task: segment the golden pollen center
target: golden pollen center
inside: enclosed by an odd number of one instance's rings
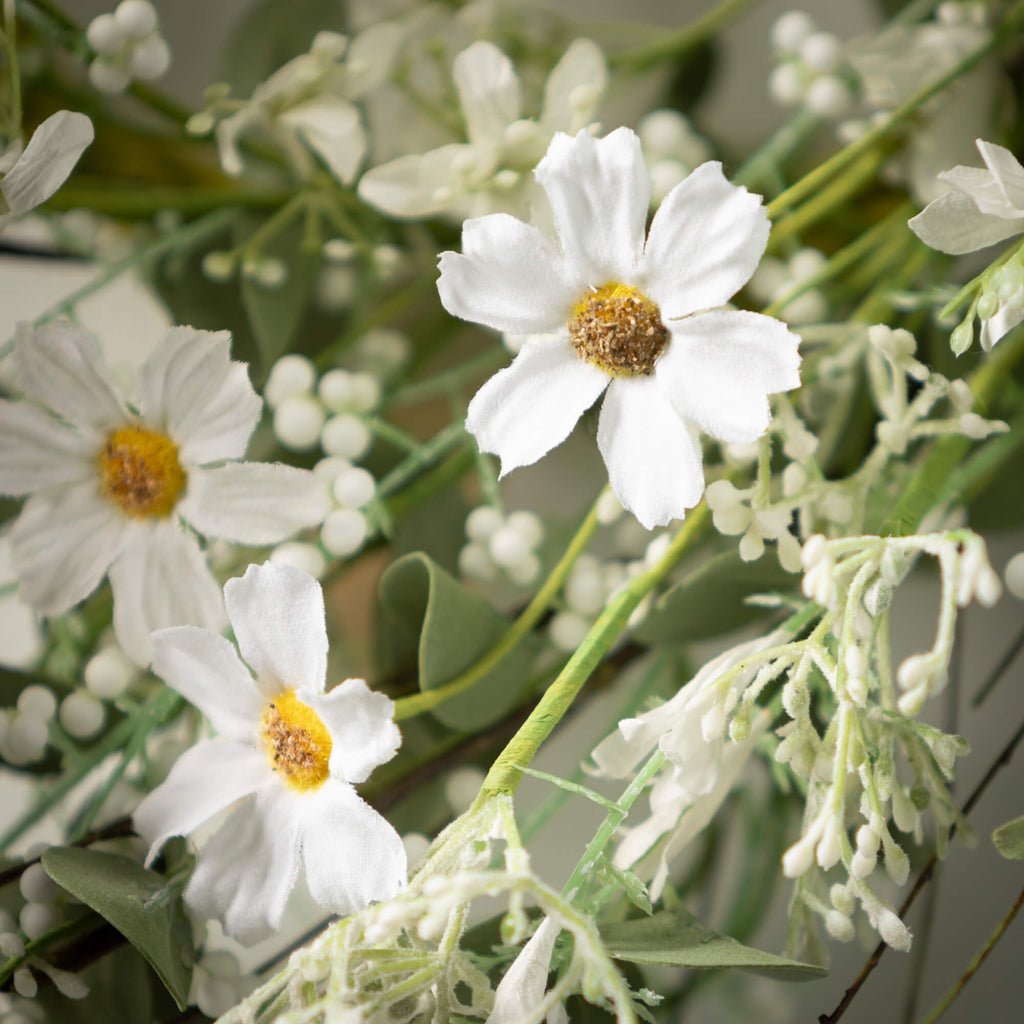
[[[293,691],[287,691],[266,706],[260,722],[260,734],[273,770],[279,774],[286,785],[301,791],[316,789],[328,778],[332,743],[329,732],[316,712],[298,699]]]
[[[627,285],[612,283],[603,286],[579,302],[568,326],[571,339],[579,356],[613,376],[651,375],[656,361],[669,342],[669,332],[662,322],[659,308],[637,289]]]
[[[101,492],[115,503],[127,515],[133,517],[166,517],[171,513],[185,484],[185,474],[178,460],[177,445],[165,436],[134,425],[116,430],[108,437],[99,456]]]

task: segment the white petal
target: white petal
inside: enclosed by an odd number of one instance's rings
[[[908,226],[927,246],[949,254],[959,255],[980,249],[1024,231],[1024,216],[1009,218],[981,212],[972,198],[960,192],[950,191],[932,201],[921,212],[908,221]]]
[[[609,378],[603,371],[581,359],[567,339],[551,341],[529,340],[510,366],[500,371],[482,386],[468,406],[466,429],[475,436],[481,450],[498,454],[501,460],[501,476],[520,466],[532,464],[568,437],[583,412],[591,406],[608,384]]]
[[[147,422],[165,431],[179,445],[179,456],[186,466],[242,457],[260,416],[262,403],[250,384],[245,364],[230,361],[231,333],[199,331],[186,326],[172,329],[140,368],[140,407]]]
[[[258,791],[253,799],[238,807],[199,852],[195,869],[184,894],[185,903],[192,915],[200,919],[215,918],[222,922],[227,933],[244,944],[252,944],[278,929],[299,869],[299,839],[296,827],[297,796],[275,782]]]
[[[225,623],[225,614],[219,588],[194,537],[182,530],[174,518],[146,523],[144,528],[134,531],[130,542],[109,571],[114,600],[114,626],[118,641],[125,652],[142,666],[148,665],[153,655],[151,632],[170,626],[194,625],[219,633]]]
[[[62,613],[88,596],[99,584],[128,541],[131,524],[108,502],[98,495],[96,481],[86,481],[32,497],[26,503],[10,534],[11,552],[18,578],[20,597],[44,614],[53,615]]]
[[[1006,198],[1018,212],[1024,213],[1024,168],[1014,155],[1008,149],[993,143],[978,139],[976,145],[983,159],[997,181]]]
[[[672,341],[656,364],[656,378],[678,415],[722,441],[748,444],[764,434],[771,420],[767,395],[799,387],[799,339],[780,320],[747,311],[719,310],[682,319],[672,324]]]
[[[306,142],[322,159],[330,172],[341,184],[348,184],[353,180],[367,149],[367,137],[359,118],[359,112],[352,104],[334,97],[322,96],[287,110],[279,119],[297,130]]]
[[[488,1024],[516,1024],[537,1009],[545,994],[554,946],[561,929],[561,922],[555,917],[545,917],[539,927],[514,960],[497,986],[493,1008],[488,1018]]]
[[[362,679],[347,679],[326,694],[301,688],[295,696],[315,711],[329,731],[332,743],[329,768],[332,776],[351,784],[362,783],[376,767],[392,759],[401,744],[401,734],[393,720],[394,704],[386,695],[372,691]]]
[[[192,626],[176,626],[158,630],[152,636],[153,659],[151,671],[202,712],[220,735],[233,740],[253,742],[265,704],[274,693],[261,694],[257,683],[240,660],[234,646],[225,638],[210,631]]]
[[[462,234],[463,253],[442,252],[439,263],[441,273],[438,289],[442,304],[452,315],[511,333],[543,333],[565,327],[584,289],[581,279],[569,277],[565,263],[552,244],[539,230],[505,214],[495,214],[465,221]]]
[[[564,253],[582,275],[585,283],[595,287],[614,282],[633,283],[642,261],[647,212],[650,199],[650,180],[643,159],[639,138],[628,128],[620,128],[599,141],[583,130],[573,137],[560,133],[554,135],[546,155],[535,170],[535,176],[547,193]]]
[[[539,121],[546,133],[551,134],[558,130],[572,134],[586,127],[594,118],[608,84],[608,69],[604,53],[598,45],[589,39],[575,39],[550,73],[545,84],[543,110]]]
[[[980,343],[984,351],[990,351],[997,342],[1024,319],[1024,310],[1017,306],[1006,305],[1000,308],[990,319],[981,322]]]
[[[224,592],[228,613],[243,660],[252,668],[266,692],[307,687],[318,692],[323,692],[326,674],[327,640],[323,597],[320,585],[315,579],[290,566],[267,563],[261,565],[250,565],[243,576],[227,580]]]
[[[1009,201],[992,172],[986,169],[959,165],[936,175],[939,180],[948,184],[971,199],[977,208],[983,213],[1005,218],[1011,218],[1021,215]]]
[[[318,790],[302,794],[296,809],[302,844],[302,856],[309,891],[321,906],[343,916],[361,910],[372,902],[388,899],[398,894],[405,886],[407,874],[406,854],[400,836],[389,823],[358,796],[352,787],[335,779],[328,779]]]
[[[512,63],[504,53],[491,43],[478,40],[456,56],[452,65],[452,74],[470,141],[475,144],[501,145],[506,127],[520,117],[521,99],[520,83]]]
[[[234,462],[214,469],[194,469],[189,472],[186,494],[178,506],[179,513],[202,534],[246,544],[260,545],[276,543],[307,527],[320,524],[330,510],[330,501],[323,481],[308,471],[281,464]]]
[[[703,163],[668,193],[653,219],[644,255],[644,289],[661,310],[664,321],[722,305],[750,279],[766,247],[770,225],[760,196],[728,182],[718,162]]]
[[[85,148],[93,141],[94,131],[90,119],[84,114],[62,110],[47,118],[36,128],[27,147],[9,173],[0,180],[0,188],[11,215],[21,214],[43,203],[57,191],[70,174]],[[7,217],[0,217],[1,225]]]
[[[209,819],[267,783],[271,774],[264,753],[251,746],[220,740],[200,740],[179,757],[165,780],[140,803],[133,815],[133,826],[149,846],[146,864],[153,862],[168,837],[189,835]]]
[[[26,495],[50,486],[95,478],[95,471],[96,440],[86,440],[33,403],[0,401],[0,493],[13,496]]]
[[[704,486],[700,449],[654,379],[644,377],[616,379],[608,389],[600,414],[597,441],[608,471],[611,487],[625,509],[632,512],[648,530],[679,518],[700,501]]]
[[[19,331],[13,354],[15,380],[25,394],[84,432],[104,433],[123,425],[131,419],[108,371],[98,345],[84,330],[66,321],[54,321],[33,331]]]
[[[389,21],[383,21],[366,28],[351,40],[344,67],[345,81],[344,94],[350,99],[354,99],[380,84],[390,73],[406,31],[405,26]]]
[[[660,738],[672,725],[689,699],[689,694],[681,690],[675,698],[640,715],[620,721],[616,730],[595,747],[591,756],[602,776],[610,778],[624,778],[631,774],[637,766],[657,745]]]

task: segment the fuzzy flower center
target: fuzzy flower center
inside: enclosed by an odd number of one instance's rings
[[[613,376],[651,375],[657,359],[668,344],[669,332],[662,322],[659,308],[635,287],[612,282],[603,286],[587,296],[577,304],[568,327],[571,339],[579,356]]]
[[[260,722],[260,735],[274,771],[280,775],[284,783],[294,789],[304,791],[317,789],[328,777],[332,742],[328,730],[316,712],[298,699],[293,691],[288,690],[266,706]]]
[[[166,517],[171,513],[186,481],[185,474],[179,462],[177,446],[167,436],[134,425],[121,428],[109,435],[99,456],[101,492],[130,517]]]

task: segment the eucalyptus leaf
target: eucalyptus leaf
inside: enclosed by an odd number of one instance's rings
[[[1013,860],[1024,860],[1024,815],[1001,825],[995,829],[992,836],[995,845],[999,853],[1005,858]]]
[[[616,959],[641,964],[656,964],[694,968],[716,968],[731,967],[752,970],[791,980],[809,980],[822,977],[828,973],[823,968],[761,951],[744,945],[731,938],[712,931],[681,907],[670,910],[663,910],[649,917],[607,925],[600,929],[601,937],[610,955]]]
[[[660,596],[633,632],[636,639],[643,644],[673,643],[707,638],[732,630],[764,615],[764,609],[743,603],[752,594],[792,589],[799,577],[783,570],[770,550],[755,562],[743,562],[736,550],[729,550],[710,559]]]
[[[42,854],[43,867],[54,881],[117,928],[150,964],[182,1010],[186,1007],[194,960],[191,928],[182,904],[180,882],[173,882],[130,859],[119,855],[76,847],[51,847]]]
[[[480,659],[505,632],[509,624],[489,604],[469,590],[425,554],[416,551],[395,560],[380,579],[379,595],[382,612],[382,635],[386,644],[399,646],[415,643],[419,685],[424,692],[446,684]],[[475,730],[499,720],[522,700],[536,651],[537,640],[527,637],[495,668],[468,690],[437,706],[432,713],[450,729]]]

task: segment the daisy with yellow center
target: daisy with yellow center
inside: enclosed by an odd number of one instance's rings
[[[651,187],[636,134],[621,128],[603,139],[556,134],[534,173],[550,202],[558,244],[534,227],[500,213],[464,222],[461,253],[442,253],[438,286],[442,303],[451,314],[510,334],[531,335],[512,364],[485,383],[469,405],[466,425],[484,451],[499,454],[503,473],[532,463],[566,439],[583,412],[604,394],[596,438],[617,497],[649,529],[680,517],[700,500],[704,487],[700,447],[693,435],[698,429],[724,442],[749,443],[765,433],[770,421],[769,394],[799,386],[798,338],[781,322],[759,314],[725,308],[725,304],[752,275],[764,251],[770,227],[759,197],[727,182],[717,162],[702,164],[668,194],[645,232]]]
[[[175,327],[139,370],[139,389],[131,409],[114,383],[94,341],[77,326],[58,320],[35,331],[20,330],[13,353],[14,379],[26,399],[0,402],[0,494],[29,497],[9,536],[20,597],[45,615],[59,615],[88,596],[109,573],[114,597],[114,625],[122,648],[143,665],[151,659],[150,634],[155,628],[188,623],[219,629],[225,620],[221,597],[196,537],[183,523],[203,535],[254,545],[277,543],[300,529],[320,522],[330,506],[323,488],[310,473],[292,467],[240,462],[262,406],[249,381],[244,365],[230,361],[230,335]]]
[[[228,933],[243,942],[253,942],[278,928],[300,866],[311,894],[324,909],[344,915],[399,893],[406,880],[406,858],[400,837],[385,819],[361,800],[353,787],[395,754],[402,740],[393,719],[393,702],[353,678],[325,693],[327,643],[322,592],[318,582],[295,568],[268,564],[250,567],[243,577],[229,580],[223,593],[238,647],[210,631],[184,626],[155,633],[153,671],[202,711],[218,734],[216,739],[202,740],[182,755],[164,783],[143,800],[133,816],[135,828],[150,845],[150,861],[170,836],[190,834],[210,819],[230,809],[230,814],[199,850],[195,870],[184,894],[186,905],[198,918],[219,918]]]

